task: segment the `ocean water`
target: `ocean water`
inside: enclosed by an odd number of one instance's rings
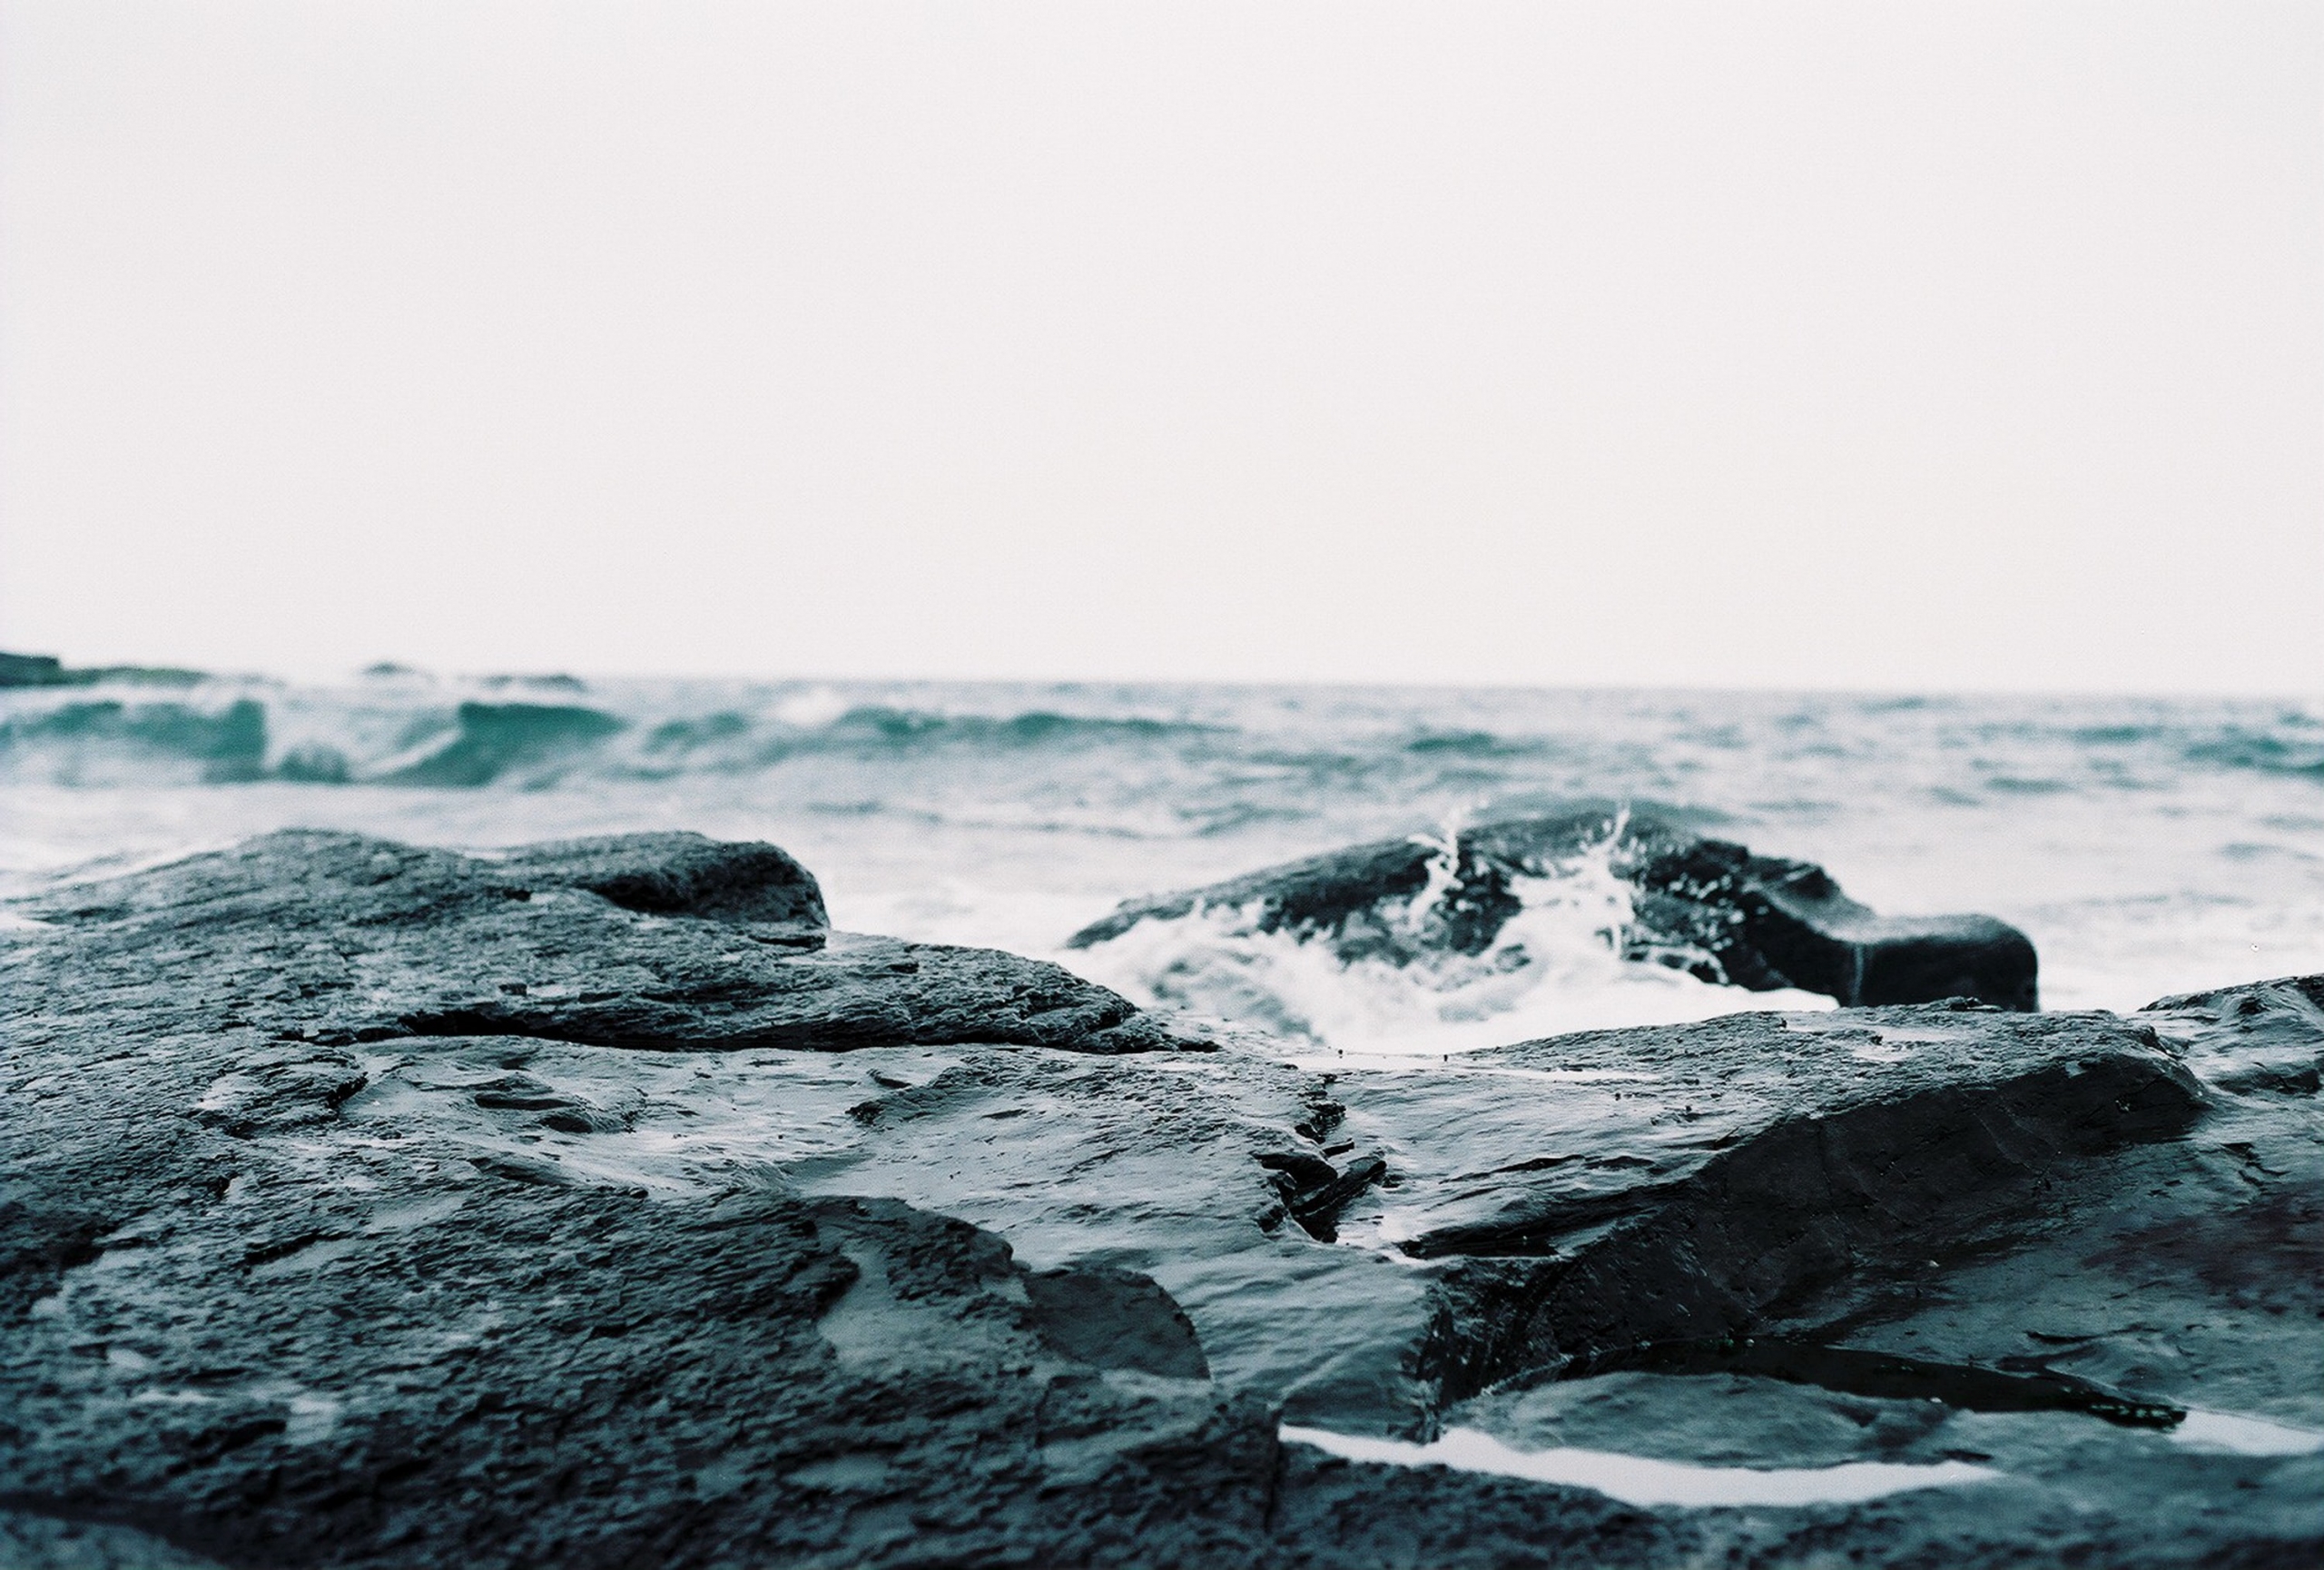
[[[2165,993],[2324,967],[2324,701],[1471,689],[443,678],[392,670],[331,685],[216,677],[169,686],[131,680],[0,693],[0,892],[142,864],[285,825],[329,826],[467,848],[582,834],[673,827],[779,842],[817,872],[838,925],[1049,956],[1134,996],[1346,1052],[1433,1055],[1571,1029],[1693,1018],[1747,1007],[1824,1005],[1803,993],[1750,994],[1617,956],[1628,889],[1590,854],[1529,892],[1528,909],[1489,954],[1431,966],[1343,965],[1318,949],[1200,919],[1141,928],[1097,950],[1064,952],[1065,937],[1128,896],[1200,884],[1334,846],[1586,799],[1684,811],[1712,834],[1825,865],[1851,894],[1886,914],[1988,912],[2025,929],[2041,951],[2044,1006],[2134,1008]]]

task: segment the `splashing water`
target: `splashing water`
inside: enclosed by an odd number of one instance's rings
[[[1072,957],[1078,968],[1147,1006],[1174,1009],[1207,1021],[1254,1026],[1315,1048],[1364,1054],[1466,1052],[1564,1032],[1706,1017],[1748,1008],[1829,1009],[1830,998],[1792,990],[1754,994],[1699,981],[1682,967],[1708,956],[1674,951],[1644,966],[1622,957],[1632,918],[1633,885],[1615,869],[1616,850],[1629,818],[1624,809],[1603,833],[1536,876],[1516,875],[1510,887],[1522,903],[1483,951],[1470,954],[1436,943],[1406,964],[1372,956],[1343,961],[1321,937],[1257,928],[1253,910],[1209,906],[1174,920],[1143,921],[1118,938]],[[1391,919],[1423,939],[1443,925],[1451,900],[1462,890],[1457,843],[1466,815],[1453,815],[1435,833],[1412,835],[1413,843],[1432,851],[1425,884]]]

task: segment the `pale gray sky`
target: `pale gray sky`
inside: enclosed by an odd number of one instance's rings
[[[521,3],[517,0],[0,0],[0,647],[319,673],[386,657],[464,669],[2324,691],[2324,7],[2312,3],[1513,5]]]

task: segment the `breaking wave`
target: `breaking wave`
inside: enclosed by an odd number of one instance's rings
[[[1457,822],[1417,841],[1433,850],[1425,885],[1385,915],[1420,941],[1398,947],[1400,956],[1341,957],[1328,937],[1285,927],[1263,931],[1257,905],[1198,908],[1178,917],[1140,920],[1119,935],[1070,955],[1074,967],[1142,1003],[1339,1052],[1389,1054],[1459,1052],[1575,1031],[1706,1017],[1743,1008],[1827,1009],[1835,1005],[1823,995],[1788,990],[1750,995],[1702,978],[1708,955],[1638,944],[1632,884],[1616,869],[1624,821],[1616,814],[1603,834],[1536,876],[1516,876],[1510,886],[1522,906],[1480,953],[1425,940],[1458,895]]]
[[[624,720],[586,706],[467,702],[458,705],[449,734],[426,738],[406,755],[391,759],[369,776],[383,784],[427,786],[475,787],[491,783],[515,768],[535,767],[571,755],[626,728]]]
[[[754,702],[668,714],[664,701],[605,706],[570,702],[512,701],[507,689],[518,685],[562,696],[586,690],[572,677],[484,678],[471,685],[475,696],[450,695],[403,667],[384,667],[361,688],[303,690],[211,681],[182,699],[41,691],[8,693],[8,711],[0,716],[0,776],[15,783],[103,785],[247,782],[269,778],[300,784],[468,789],[504,784],[535,789],[571,775],[659,780],[694,773],[736,775],[823,755],[866,760],[1200,744],[1233,733],[1232,726],[1135,716],[1082,715],[1036,706],[1014,713],[955,712],[889,704],[842,703],[826,687],[750,692]]]
[[[957,744],[1016,747],[1123,740],[1153,740],[1215,734],[1221,727],[1130,717],[1080,716],[1039,709],[1009,716],[958,715],[872,706],[849,709],[828,727],[802,738],[801,746],[922,746]]]
[[[2297,723],[2306,716],[2288,716],[2282,728],[2262,732],[2238,726],[2222,727],[2218,734],[2189,745],[2184,751],[2189,761],[2232,769],[2246,769],[2263,773],[2309,776],[2324,783],[2324,725]]]
[[[438,789],[537,788],[568,777],[664,780],[692,775],[740,775],[824,758],[904,766],[1042,755],[1177,760],[1277,776],[1315,792],[1363,788],[1414,795],[1465,788],[1495,795],[1542,774],[1562,776],[1564,789],[1680,791],[1703,755],[1786,753],[1843,765],[1877,762],[1871,735],[1960,760],[1928,787],[1935,798],[1960,802],[1974,791],[2013,796],[2164,784],[2190,768],[2324,782],[2324,717],[2299,706],[2243,704],[2231,717],[2157,700],[2093,702],[2100,714],[1983,714],[1962,699],[1758,701],[1766,714],[1694,712],[1646,736],[1603,695],[1576,695],[1578,725],[1509,724],[1472,695],[1452,695],[1443,717],[1415,724],[1413,701],[1352,729],[1292,688],[1238,695],[1229,689],[1029,687],[985,690],[911,684],[584,683],[569,676],[491,676],[457,683],[385,665],[359,683],[318,688],[180,672],[100,671],[0,692],[0,779],[63,785],[229,784],[259,780]],[[1228,817],[1276,804],[1239,804]]]
[[[110,697],[74,700],[0,720],[0,756],[12,778],[33,773],[56,783],[74,785],[159,783],[234,783],[261,778],[266,771],[266,710],[259,701],[239,697],[214,707],[173,701],[144,701]]]
[[[10,782],[100,786],[247,783],[268,779],[304,784],[475,787],[513,777],[534,786],[548,782],[628,726],[614,715],[578,706],[462,701],[447,708],[389,711],[364,706],[340,707],[228,694],[212,701],[143,701],[111,697],[81,699],[22,710],[0,720],[0,775]]]

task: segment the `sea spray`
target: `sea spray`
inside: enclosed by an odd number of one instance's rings
[[[1432,851],[1425,884],[1391,917],[1417,938],[1413,958],[1342,957],[1322,935],[1285,927],[1263,931],[1251,907],[1198,906],[1182,918],[1137,922],[1120,936],[1069,956],[1076,967],[1142,1003],[1295,1039],[1314,1048],[1363,1054],[1464,1052],[1569,1031],[1699,1018],[1750,1008],[1826,1009],[1831,999],[1794,990],[1747,994],[1698,977],[1705,957],[1687,950],[1656,951],[1657,963],[1627,959],[1634,889],[1616,864],[1629,815],[1621,809],[1603,830],[1536,875],[1517,875],[1509,884],[1522,906],[1480,953],[1423,941],[1442,931],[1462,887],[1457,847],[1466,815],[1450,815],[1435,833],[1413,835],[1413,843]]]

